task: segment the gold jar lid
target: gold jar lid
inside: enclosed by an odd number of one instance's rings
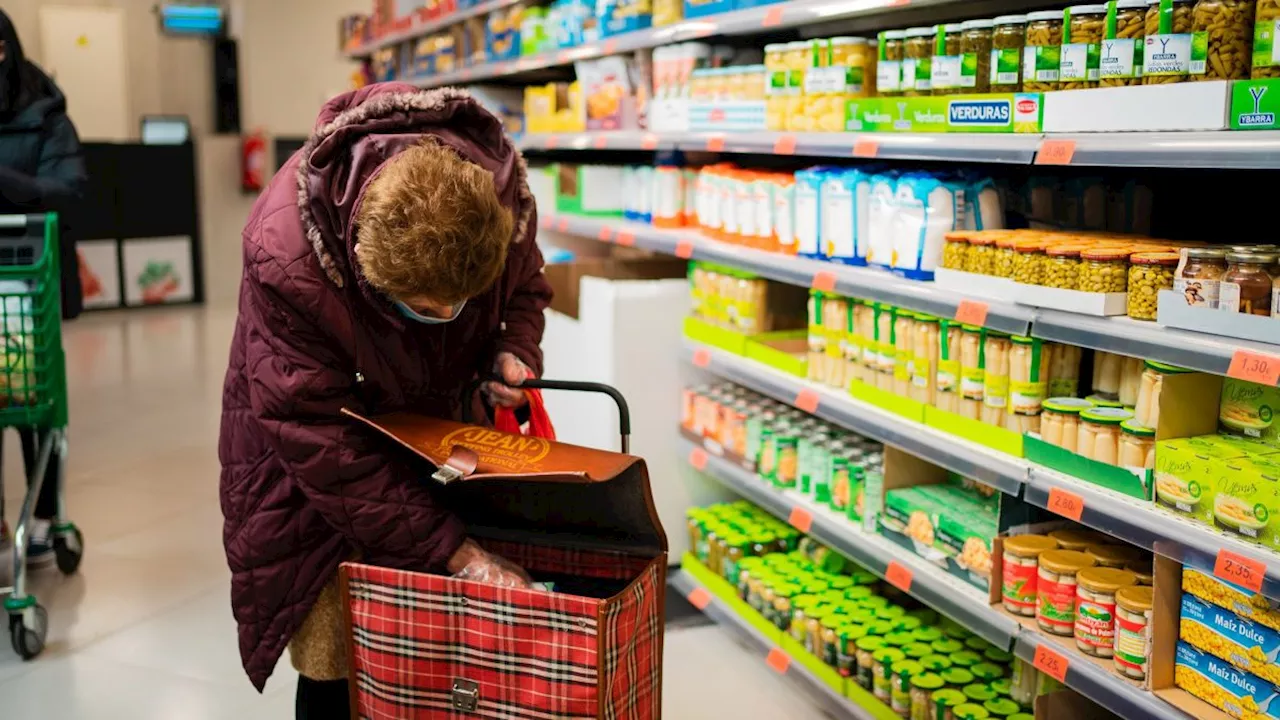
[[[1042,553],[1056,549],[1059,543],[1051,537],[1034,534],[1026,534],[1024,535],[1010,536],[1003,541],[1003,550],[1017,557],[1037,557]]]
[[[1123,587],[1133,586],[1137,584],[1137,576],[1130,571],[1113,568],[1101,567],[1091,567],[1080,570],[1076,577],[1077,585],[1091,592],[1111,594]]]
[[[1054,539],[1063,550],[1083,550],[1089,546],[1103,544],[1108,541],[1107,536],[1091,530],[1063,529],[1049,532],[1048,536]]]
[[[1056,574],[1072,574],[1095,565],[1096,561],[1093,557],[1083,552],[1066,550],[1050,550],[1041,554],[1039,558],[1041,568]]]
[[[1153,590],[1150,586],[1135,585],[1120,588],[1115,594],[1116,605],[1125,610],[1134,613],[1140,614],[1151,611],[1153,606]]]
[[[1125,569],[1136,574],[1139,585],[1152,586],[1154,578],[1153,571],[1150,563],[1141,563],[1135,562],[1126,565]]]
[[[1121,545],[1092,545],[1085,552],[1094,558],[1097,565],[1119,568],[1135,561],[1142,555],[1141,551],[1134,547]]]

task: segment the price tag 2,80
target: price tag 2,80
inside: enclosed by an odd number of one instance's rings
[[[985,324],[989,307],[987,303],[973,300],[963,300],[958,304],[955,317],[956,321],[963,324],[981,326]]]
[[[1217,556],[1214,569],[1214,575],[1220,579],[1248,589],[1254,592],[1260,592],[1266,571],[1264,564],[1259,561],[1251,559],[1227,550],[1220,550]]]
[[[1084,501],[1080,495],[1058,488],[1051,488],[1049,494],[1047,505],[1048,510],[1063,517],[1079,522],[1084,508]]]
[[[1042,642],[1037,645],[1033,659],[1033,667],[1060,682],[1065,684],[1069,661],[1064,655],[1049,647],[1047,643]]]

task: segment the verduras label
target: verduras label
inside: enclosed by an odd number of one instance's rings
[[[1106,40],[1101,43],[1098,72],[1098,78],[1103,79],[1141,78],[1143,74],[1143,62],[1144,48],[1142,44],[1133,38],[1119,38]]]

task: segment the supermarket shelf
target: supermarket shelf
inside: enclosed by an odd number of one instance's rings
[[[1064,134],[1047,134],[1046,139],[1073,141],[1075,148],[1070,160],[1071,165],[1125,167],[1211,168],[1228,169],[1280,169],[1280,131],[1217,131],[1213,132],[1167,132]]]
[[[836,693],[827,685],[817,678],[799,662],[790,662],[784,674],[789,680],[797,685],[804,695],[810,698],[823,710],[833,717],[851,720],[872,720],[875,716]],[[743,619],[714,594],[707,592],[710,600],[702,612],[717,624],[730,630],[742,641],[761,652],[761,661],[777,646]],[[686,597],[696,590],[704,587],[696,578],[684,571],[677,571],[668,576],[668,583],[672,589]]]
[[[1260,562],[1267,570],[1261,593],[1268,597],[1280,599],[1280,557],[1273,553],[1190,522],[1166,512],[1153,502],[1144,502],[1076,479],[1044,467],[1032,465],[1024,499],[1034,505],[1048,509],[1049,495],[1053,489],[1064,490],[1083,498],[1083,510],[1079,521],[1086,525],[1190,566],[1212,574],[1218,552],[1226,550]]]
[[[1108,668],[1086,661],[1063,648],[1065,644],[1073,641],[1069,638],[1053,638],[1033,630],[1023,629],[1019,632],[1013,652],[1024,661],[1033,662],[1036,649],[1042,642],[1062,656],[1071,658],[1066,675],[1066,685],[1113,713],[1129,720],[1191,720],[1191,717],[1147,691],[1125,681]]]
[[[636,131],[611,131],[605,132],[560,133],[526,134],[517,139],[516,143],[521,150],[526,151],[637,150],[671,150],[677,148],[676,138],[668,134],[658,134]]]
[[[816,416],[862,435],[899,448],[911,454],[993,487],[1007,494],[1018,496],[1027,478],[1028,465],[1020,459],[991,450],[889,412],[840,392],[796,377],[734,354],[687,341],[683,354],[692,361],[695,354],[705,353],[707,371],[783,402],[794,404],[799,393],[807,389],[818,396]]]
[[[813,519],[806,533],[884,578],[889,562],[895,562],[912,572],[909,593],[927,605],[945,614],[999,647],[1009,648],[1019,628],[1016,622],[989,607],[987,596],[979,590],[945,574],[940,570],[883,538],[861,531],[846,518],[797,494],[778,490],[766,484],[749,471],[708,453],[707,461],[702,471],[777,517],[789,521],[798,508]],[[681,447],[687,454],[700,446],[681,438]]]
[[[884,302],[943,317],[954,317],[963,297],[953,292],[936,288],[933,283],[911,281],[871,268],[847,266],[780,255],[708,239],[699,233],[663,230],[644,223],[631,222],[616,218],[595,218],[576,216],[556,215],[542,218],[543,227],[580,236],[617,241],[620,235],[628,236],[628,244],[660,253],[673,254],[735,267],[781,282],[808,287],[812,285],[816,274],[823,273],[834,276],[835,290],[853,296]],[[1022,336],[1029,332],[1033,309],[1012,304],[984,300],[988,306],[986,327]]]
[[[403,28],[394,30],[367,44],[343,53],[350,59],[366,58],[379,49],[396,45],[421,36],[433,33],[461,22],[469,18],[487,15],[492,12],[515,4],[521,0],[488,0],[476,4],[469,8],[458,10],[446,16],[430,19],[416,17],[405,23]]]

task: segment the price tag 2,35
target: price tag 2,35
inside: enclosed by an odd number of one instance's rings
[[[1243,349],[1237,349],[1233,355],[1226,374],[1230,377],[1275,387],[1280,381],[1280,357],[1255,352]]]
[[[1263,563],[1227,550],[1220,550],[1217,556],[1214,569],[1214,575],[1220,579],[1248,589],[1254,592],[1260,592],[1265,575],[1266,570]]]
[[[910,588],[913,580],[913,574],[911,570],[895,561],[891,561],[886,569],[885,577],[886,581],[904,592],[910,592]]]
[[[1084,502],[1081,496],[1059,488],[1051,488],[1049,494],[1047,505],[1048,510],[1063,517],[1079,522],[1084,508]]]
[[[1042,642],[1037,645],[1033,659],[1033,666],[1038,670],[1053,678],[1060,683],[1065,684],[1069,662],[1068,658],[1050,647],[1046,643]]]

